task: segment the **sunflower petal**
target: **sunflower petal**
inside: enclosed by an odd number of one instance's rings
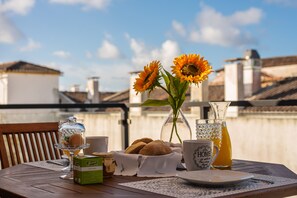
[[[209,64],[207,60],[204,60],[204,57],[202,57],[198,54],[190,54],[188,55],[182,55],[174,59],[174,66],[172,66],[172,73],[174,73],[176,77],[180,79],[182,81],[186,81],[192,83],[196,83],[196,84],[205,80],[206,80],[208,75],[212,72],[212,68]]]

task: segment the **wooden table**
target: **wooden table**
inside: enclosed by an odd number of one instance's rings
[[[109,179],[106,179],[103,184],[89,185],[82,185],[74,184],[72,181],[59,179],[60,172],[50,170],[31,166],[26,164],[22,164],[6,169],[0,170],[0,198],[13,197],[36,197],[40,198],[55,197],[81,197],[79,198],[86,197],[88,198],[97,197],[168,197],[162,195],[118,185],[118,183],[143,180],[148,178],[131,177],[115,176]],[[244,171],[246,172],[284,177],[297,179],[297,175],[284,166],[279,164],[264,163],[238,160],[233,160],[233,165],[232,170]],[[237,195],[232,197],[282,197],[286,196],[297,195],[297,183],[285,186],[253,191],[252,192],[236,194]]]

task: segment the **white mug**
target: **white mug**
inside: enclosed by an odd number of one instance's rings
[[[87,136],[86,139],[86,143],[91,145],[89,147],[89,148],[84,149],[84,154],[87,155],[92,155],[93,152],[102,152],[106,153],[108,150],[108,137],[106,136]]]
[[[184,140],[183,143],[183,154],[185,163],[187,170],[188,171],[201,170],[210,169],[211,165],[219,154],[219,150],[217,146],[214,146],[213,141],[205,139],[200,139],[196,140]],[[213,148],[215,148],[215,154],[213,157]]]

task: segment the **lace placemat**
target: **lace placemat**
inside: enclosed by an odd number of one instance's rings
[[[254,178],[236,184],[225,186],[221,186],[211,187],[191,184],[187,182],[182,179],[175,177],[156,179],[134,182],[120,183],[120,185],[151,192],[164,195],[175,197],[201,197],[208,198],[222,196],[233,195],[239,193],[247,192],[257,190],[264,189],[292,184],[297,184],[297,179],[293,179],[280,177],[270,176],[265,175],[253,174]]]
[[[25,164],[32,166],[43,168],[56,171],[60,171],[67,166],[63,165],[64,164],[66,160],[64,159],[57,159],[57,160],[41,161],[32,162],[26,163]]]

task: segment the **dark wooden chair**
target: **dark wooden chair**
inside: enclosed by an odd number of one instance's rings
[[[24,123],[4,124],[0,124],[0,151],[1,167],[5,168],[26,162],[30,162],[46,160],[60,159],[61,157],[62,151],[55,148],[54,144],[58,142],[58,122],[49,122],[47,123]]]

